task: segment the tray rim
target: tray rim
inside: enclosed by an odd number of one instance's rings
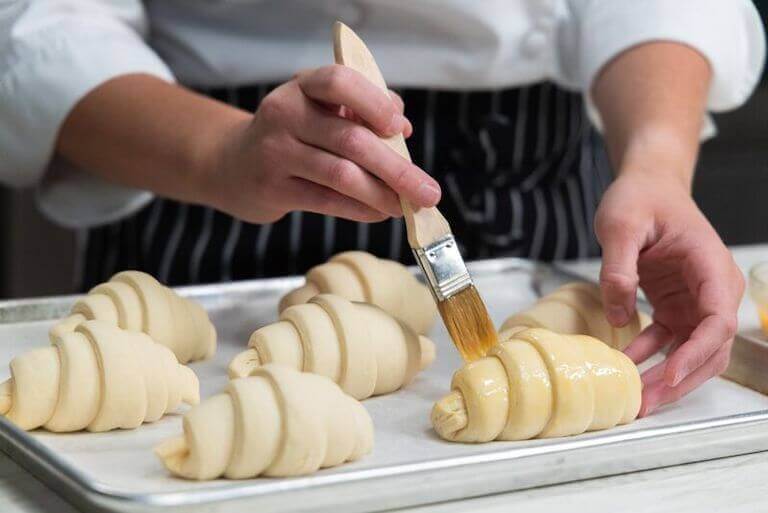
[[[17,323],[50,320],[56,318],[56,308],[65,308],[86,294],[68,294],[66,295],[51,295],[28,298],[0,299],[0,326]],[[170,287],[183,297],[194,298],[203,300],[219,295],[222,291],[232,294],[246,294],[257,289],[265,291],[281,290],[300,285],[304,279],[303,275],[241,280],[225,282]],[[472,274],[484,274],[518,269],[536,273],[556,272],[570,275],[576,279],[582,279],[554,265],[517,257],[507,257],[503,258],[478,260],[467,262],[467,266]],[[415,265],[406,267],[423,282],[420,272]],[[51,313],[45,316],[27,314],[41,311]]]
[[[639,442],[662,438],[683,439],[688,435],[732,428],[768,425],[768,409],[629,431],[619,429],[592,433],[564,439],[557,443],[537,446],[500,448],[495,444],[482,453],[439,458],[431,460],[285,479],[232,481],[231,485],[172,491],[148,492],[125,492],[91,478],[38,440],[0,416],[0,447],[24,468],[31,467],[30,472],[79,505],[84,506],[120,508],[120,504],[143,508],[169,508],[203,506],[222,501],[253,500],[268,496],[302,490],[312,492],[337,484],[361,484],[384,478],[416,477],[435,471],[479,467],[489,464],[509,462],[536,455],[554,455],[593,448],[606,447],[624,442]],[[300,283],[301,276],[187,286],[175,288],[182,296],[199,298],[214,297],[223,291],[231,293],[247,293],[257,289],[266,291],[286,288]],[[554,273],[582,280],[586,278],[553,265],[512,257],[469,262],[470,271],[479,274],[518,270],[536,273]],[[0,301],[0,313],[10,310],[21,312],[30,307],[68,305],[80,294]],[[50,319],[54,317],[14,320],[0,316],[0,325]],[[765,449],[756,448],[753,452]]]
[[[340,484],[359,484],[389,477],[408,478],[435,471],[472,467],[481,467],[488,464],[509,462],[539,455],[554,455],[588,449],[609,447],[620,443],[683,438],[694,434],[732,428],[768,425],[768,409],[714,418],[684,422],[632,431],[617,430],[591,433],[563,439],[556,444],[519,448],[498,449],[498,445],[480,454],[467,455],[367,469],[344,471],[331,474],[275,479],[268,482],[251,480],[234,481],[228,486],[195,490],[183,490],[167,492],[124,492],[92,480],[44,445],[0,416],[0,436],[4,450],[9,443],[13,451],[31,456],[34,466],[43,470],[46,475],[40,477],[63,485],[78,497],[84,498],[89,505],[98,507],[103,505],[124,503],[143,508],[165,508],[199,506],[219,502],[251,499],[299,491],[317,491],[329,486]],[[14,459],[26,469],[25,462]],[[755,448],[752,452],[758,452],[765,449]],[[736,454],[746,453],[740,450]]]

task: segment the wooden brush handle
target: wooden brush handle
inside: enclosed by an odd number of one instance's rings
[[[388,89],[380,70],[365,43],[347,26],[338,21],[334,24],[333,37],[335,62],[349,67],[361,73],[372,82],[388,93]],[[401,205],[406,223],[409,244],[413,248],[424,248],[439,239],[451,233],[449,224],[436,207],[415,209],[405,198],[400,197]],[[389,138],[381,138],[385,143],[410,162],[411,158],[402,133]]]

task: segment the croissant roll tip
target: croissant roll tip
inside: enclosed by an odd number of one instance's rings
[[[303,304],[309,301],[313,297],[317,295],[320,291],[313,283],[308,282],[303,285],[294,289],[280,299],[278,307],[278,312],[281,313],[287,308],[299,304]]]
[[[279,302],[278,307],[278,314],[282,313],[285,309],[294,304],[294,297],[299,289],[295,289],[282,297]]]
[[[64,333],[63,327],[63,323],[57,323],[49,329],[48,335],[50,340],[54,341],[60,338]]]
[[[189,453],[189,449],[185,436],[178,436],[166,440],[157,445],[153,450],[154,453],[169,470],[176,474],[181,474],[181,468],[183,460]]]
[[[255,349],[250,348],[235,356],[228,366],[228,375],[229,379],[241,378],[250,376],[252,371],[260,367],[261,363],[258,353]]]
[[[456,433],[467,426],[468,420],[466,406],[463,395],[458,390],[454,390],[435,403],[431,415],[432,424],[436,432],[443,438],[448,440],[453,439]]]
[[[498,338],[498,342],[503,342],[513,338],[517,334],[523,331],[530,329],[530,327],[526,326],[512,326],[505,328],[499,333]]]
[[[423,370],[431,366],[434,361],[436,357],[436,347],[433,341],[428,338],[423,336],[419,336],[419,341],[421,349],[421,358],[420,369]]]
[[[182,389],[183,389],[182,399],[185,403],[193,406],[198,404],[200,402],[199,379],[191,368],[184,366],[180,366],[180,372],[182,373],[183,385]]]
[[[10,379],[0,383],[0,415],[5,415],[10,409],[12,405],[12,391],[13,385]]]
[[[75,313],[68,316],[53,325],[49,330],[49,338],[52,342],[57,340],[67,333],[74,331],[78,325],[86,320],[85,316],[79,313]]]
[[[210,342],[207,350],[202,359],[208,359],[213,357],[216,351],[217,347],[217,333],[214,326],[211,322],[208,327],[209,331],[208,339]]]

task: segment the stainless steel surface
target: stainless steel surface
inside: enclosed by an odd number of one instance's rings
[[[452,371],[461,363],[442,326],[432,334],[439,347],[437,363],[402,392],[365,401],[376,425],[376,447],[373,454],[355,463],[302,478],[223,481],[200,483],[170,479],[149,451],[156,442],[180,430],[180,416],[172,416],[134,431],[88,434],[53,435],[41,432],[23,433],[0,418],[0,444],[5,451],[80,508],[96,511],[229,511],[364,512],[476,496],[764,450],[768,450],[768,397],[719,378],[659,414],[620,428],[568,438],[474,445],[452,444],[439,440],[429,428],[429,405],[447,391]],[[244,347],[251,330],[275,319],[278,296],[301,280],[294,278],[186,288],[179,291],[202,302],[210,312],[221,336],[216,359],[195,365],[205,397],[223,387],[228,359]],[[512,259],[472,263],[469,267],[496,323],[571,277],[548,268]],[[38,301],[0,303],[0,365],[5,365],[13,351],[42,344],[49,321],[64,310],[71,299],[52,298]],[[25,322],[29,314],[38,321]]]
[[[453,235],[448,235],[425,248],[419,248],[413,249],[415,258],[425,275],[435,298],[439,302],[451,297],[472,284],[470,276]]]

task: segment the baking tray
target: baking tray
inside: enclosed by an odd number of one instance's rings
[[[714,379],[676,404],[625,427],[568,438],[469,445],[448,443],[438,439],[429,426],[430,406],[447,391],[452,373],[461,362],[441,324],[431,334],[439,347],[436,364],[402,392],[365,401],[376,428],[375,451],[360,461],[300,478],[232,481],[192,482],[169,477],[150,450],[158,441],[181,432],[180,413],[134,430],[95,434],[83,433],[56,435],[43,432],[24,433],[0,417],[0,446],[17,461],[82,510],[93,511],[188,511],[222,512],[229,511],[356,512],[377,511],[507,491],[759,451],[768,449],[768,397],[724,379]],[[192,365],[200,377],[203,397],[222,390],[229,358],[244,348],[252,330],[275,319],[277,300],[284,291],[301,283],[300,277],[181,288],[179,293],[197,299],[208,309],[219,331],[220,345],[215,359]],[[472,274],[496,324],[509,314],[533,303],[537,296],[573,278],[558,270],[518,259],[504,259],[471,263]],[[0,379],[8,376],[7,362],[21,351],[47,343],[46,333],[53,320],[67,311],[74,297],[0,302]]]

